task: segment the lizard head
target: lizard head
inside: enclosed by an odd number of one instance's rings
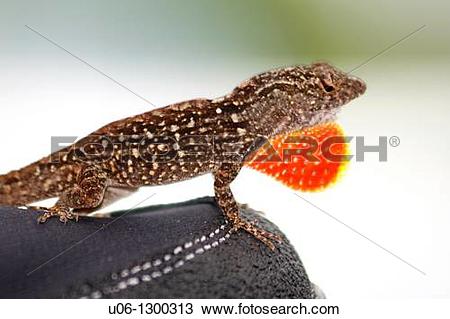
[[[288,77],[293,77],[295,85],[292,97],[294,109],[293,114],[299,115],[304,125],[310,126],[326,122],[334,121],[337,113],[341,107],[364,93],[366,89],[365,83],[360,79],[342,71],[334,67],[327,63],[321,62],[305,66],[294,67],[288,71]]]
[[[363,81],[324,62],[319,62],[308,65],[302,65],[269,71],[255,76],[244,82],[234,90],[230,97],[234,100],[243,99],[256,106],[263,113],[257,113],[260,117],[265,116],[277,126],[276,132],[307,127],[326,122],[334,121],[336,114],[342,106],[366,92],[366,86]]]
[[[304,105],[310,105],[309,110],[319,110],[334,109],[346,104],[364,93],[366,89],[365,83],[360,79],[342,71],[334,67],[327,63],[321,62],[306,66],[293,68],[292,71],[297,77],[297,85],[302,92]]]

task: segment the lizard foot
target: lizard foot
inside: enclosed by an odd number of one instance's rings
[[[256,222],[250,222],[242,220],[240,220],[233,226],[234,230],[242,229],[252,235],[266,245],[269,249],[274,250],[275,250],[275,246],[273,242],[274,241],[278,242],[278,243],[282,241],[281,237],[256,226]]]
[[[67,221],[72,220],[78,221],[79,214],[73,213],[73,209],[67,207],[55,206],[48,209],[46,209],[44,213],[38,217],[38,223],[45,223],[49,218],[54,217],[59,217],[60,222],[67,223]]]

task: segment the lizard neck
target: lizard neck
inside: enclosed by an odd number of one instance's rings
[[[291,107],[286,107],[284,106],[290,102],[285,100],[286,98],[284,94],[280,94],[273,97],[265,97],[265,98],[252,101],[244,111],[252,131],[258,135],[264,136],[269,138],[279,134],[287,133],[294,130],[302,128],[303,124],[298,115],[293,113]]]
[[[284,114],[284,112],[280,112],[273,107],[258,107],[258,105],[255,105],[247,111],[250,116],[249,123],[253,132],[259,135],[267,137],[272,137],[279,134],[284,133],[293,129],[292,127],[291,118],[288,114]]]
[[[250,125],[254,133],[270,138],[276,135],[289,133],[293,131],[304,129],[315,125],[327,122],[334,121],[339,108],[328,110],[322,110],[310,111],[306,105],[302,105],[302,103],[307,103],[302,101],[301,97],[290,95],[282,91],[273,91],[270,96],[265,96],[252,102],[245,110],[246,115]],[[293,101],[296,101],[297,106],[294,106]]]

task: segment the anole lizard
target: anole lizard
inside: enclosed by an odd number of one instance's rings
[[[365,92],[365,83],[325,63],[316,63],[273,70],[255,76],[239,85],[228,95],[215,99],[197,99],[174,104],[145,113],[110,123],[70,146],[19,170],[0,176],[0,204],[21,205],[58,196],[58,202],[41,215],[38,220],[44,223],[49,217],[56,216],[63,222],[77,218],[79,214],[93,211],[105,202],[114,188],[136,189],[142,186],[168,184],[208,173],[213,173],[216,201],[235,230],[243,229],[272,248],[275,236],[240,217],[239,207],[230,189],[230,183],[235,179],[247,159],[269,139],[284,134],[334,120],[336,112],[342,106]]]

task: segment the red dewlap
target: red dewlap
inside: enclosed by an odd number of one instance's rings
[[[307,129],[296,131],[286,135],[279,135],[271,139],[252,156],[245,165],[273,177],[284,184],[295,190],[308,191],[320,191],[331,185],[337,181],[346,167],[347,162],[344,157],[348,154],[348,146],[345,142],[343,130],[339,124],[333,122],[318,125]]]

